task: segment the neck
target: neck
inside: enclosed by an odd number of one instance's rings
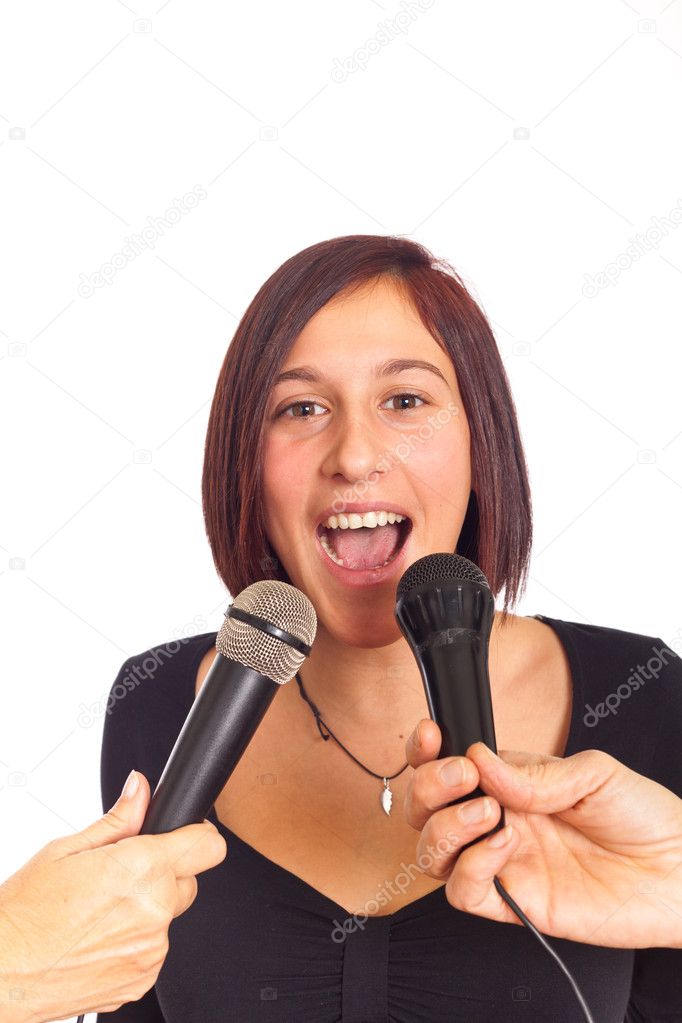
[[[410,648],[402,637],[392,644],[378,648],[358,648],[338,641],[320,624],[312,652],[299,672],[308,697],[317,707],[323,720],[343,744],[348,746],[371,770],[394,772],[405,762],[404,743],[419,721],[430,716],[420,673]],[[493,701],[501,695],[516,673],[517,667],[507,637],[513,630],[514,618],[509,626],[500,627],[500,614],[495,613],[489,645],[489,671]],[[298,683],[289,689],[315,725],[311,708],[301,700]]]

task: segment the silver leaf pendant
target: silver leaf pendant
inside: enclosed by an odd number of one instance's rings
[[[381,794],[381,804],[386,814],[390,815],[392,803],[393,795],[390,789],[389,784],[386,778],[384,778],[384,788]]]

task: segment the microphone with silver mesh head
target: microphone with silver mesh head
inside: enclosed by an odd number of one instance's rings
[[[472,562],[460,555],[443,553],[425,556],[415,562],[403,574],[397,588],[395,618],[416,659],[422,677],[430,716],[439,726],[443,739],[438,757],[463,756],[472,743],[480,741],[497,753],[488,670],[488,643],[494,615],[494,600],[484,573]],[[485,795],[479,786],[473,791],[447,805],[451,805]],[[477,841],[505,827],[503,808],[500,821]]]
[[[313,605],[303,593],[289,584],[271,580],[254,583],[243,590],[225,612],[226,619],[216,638],[216,656],[181,730],[150,802],[140,834],[159,834],[204,820],[242,755],[280,686],[290,681],[309,652],[316,634],[317,620]]]

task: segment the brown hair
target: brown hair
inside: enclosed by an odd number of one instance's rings
[[[276,377],[296,339],[310,318],[342,289],[350,291],[378,277],[390,275],[412,300],[424,325],[452,360],[470,430],[472,488],[456,551],[477,564],[485,574],[494,596],[505,588],[503,619],[525,589],[532,539],[531,500],[525,459],[509,382],[487,319],[451,266],[414,241],[398,236],[348,235],[310,245],[284,262],[262,285],[242,317],[223,361],[212,404],[206,437],[202,484],[203,508],[206,530],[217,572],[233,596],[258,579],[270,578],[290,582],[265,534],[261,494],[263,434],[267,404]]]

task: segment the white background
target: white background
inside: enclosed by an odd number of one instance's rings
[[[456,266],[491,321],[511,381],[530,469],[536,520],[531,582],[518,610],[660,636],[681,649],[679,520],[682,509],[682,417],[680,410],[682,243],[680,100],[682,81],[682,0],[579,0],[573,4],[363,0],[340,4],[261,2],[235,5],[187,0],[3,3],[0,30],[0,398],[2,413],[0,576],[3,633],[0,732],[0,877],[6,877],[48,839],[84,826],[100,815],[99,760],[102,715],[85,727],[81,710],[104,698],[124,658],[167,640],[218,628],[229,599],[215,573],[202,522],[200,480],[206,422],[220,364],[239,318],[261,283],[290,255],[317,241],[349,233],[407,234]],[[83,283],[198,185],[207,196],[88,297]],[[585,287],[610,264],[616,278],[606,287]],[[627,256],[635,235],[642,251]]]

